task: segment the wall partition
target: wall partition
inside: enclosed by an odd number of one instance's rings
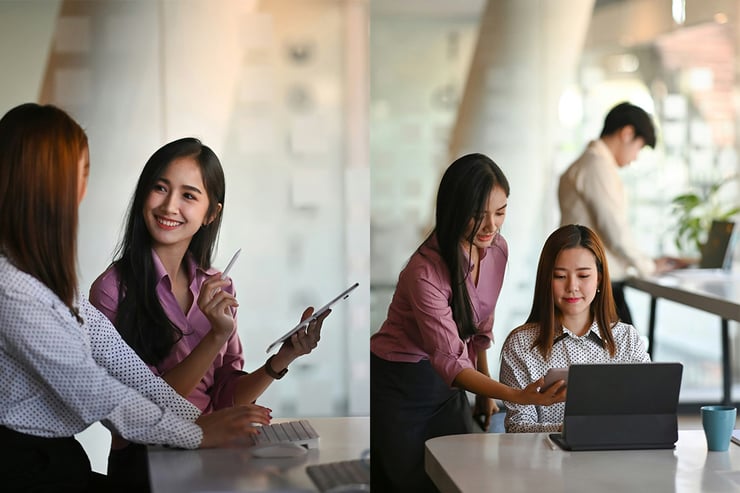
[[[369,332],[369,172],[367,155],[368,5],[367,0],[275,0],[99,1],[67,0],[63,1],[0,1],[0,55],[4,65],[2,111],[27,100],[56,104],[68,110],[86,129],[90,140],[91,168],[89,188],[80,213],[79,252],[82,292],[107,267],[120,236],[124,216],[138,175],[149,156],[164,143],[185,136],[196,136],[215,151],[224,165],[227,185],[222,228],[214,264],[222,269],[237,247],[243,250],[231,273],[239,300],[238,329],[245,349],[246,371],[257,369],[265,362],[267,345],[295,325],[306,305],[320,306],[355,281],[361,287],[326,320],[319,349],[294,363],[287,378],[271,386],[259,401],[280,417],[366,415],[369,411],[369,379],[367,343]],[[107,453],[107,432],[95,426],[82,435],[97,470],[104,470]]]

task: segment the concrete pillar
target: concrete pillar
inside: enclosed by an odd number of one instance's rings
[[[570,0],[566,2],[547,0],[489,0],[482,14],[478,40],[449,148],[450,160],[470,152],[487,153],[504,171],[512,186],[506,222],[502,230],[510,247],[509,270],[502,298],[515,294],[512,302],[502,300],[497,311],[496,329],[507,331],[523,321],[530,308],[531,292],[539,252],[546,236],[556,226],[543,211],[557,206],[553,181],[552,160],[557,129],[558,100],[565,85],[574,75],[593,9],[594,0]]]

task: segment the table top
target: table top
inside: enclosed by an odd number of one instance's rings
[[[569,452],[550,445],[546,439],[547,433],[498,434],[494,433],[444,436],[426,441],[425,469],[443,493],[454,492],[470,493],[500,491],[511,493],[538,491],[557,493],[646,491],[655,492],[671,491],[676,493],[705,491],[728,492],[740,491],[740,446],[731,443],[728,452],[708,452],[703,430],[679,430],[679,439],[674,450],[644,450]]]
[[[725,271],[717,269],[680,269],[658,276],[642,278],[630,278],[625,281],[627,285],[652,295],[680,303],[718,315],[724,319],[740,321],[740,273],[733,271]]]
[[[343,417],[339,418],[307,418],[319,435],[319,447],[308,451],[307,455],[297,458],[268,459],[252,457],[247,448],[233,448],[190,450],[180,450],[157,447],[149,447],[149,463],[152,493],[225,492],[250,491],[313,492],[317,491],[305,470],[308,465],[357,459],[369,448],[369,417]],[[275,422],[288,420],[282,419]]]

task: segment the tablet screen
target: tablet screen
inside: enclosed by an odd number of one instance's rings
[[[316,319],[328,310],[335,304],[340,301],[347,298],[352,291],[359,286],[359,283],[355,283],[337,296],[320,308],[314,311],[312,315],[305,320],[301,322],[292,329],[269,345],[266,352],[268,353],[275,347],[291,337],[295,333],[302,328],[307,327],[312,321]]]

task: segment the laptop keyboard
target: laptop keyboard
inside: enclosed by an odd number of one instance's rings
[[[334,487],[338,492],[342,486],[357,485],[360,490],[362,485],[367,486],[367,491],[370,491],[369,487],[370,481],[370,470],[368,461],[361,459],[352,460],[312,465],[306,467],[307,473],[319,491],[323,493],[331,491]]]
[[[298,420],[262,426],[259,434],[253,436],[253,440],[255,445],[290,442],[304,446],[310,449],[319,447],[319,435],[307,420]]]

